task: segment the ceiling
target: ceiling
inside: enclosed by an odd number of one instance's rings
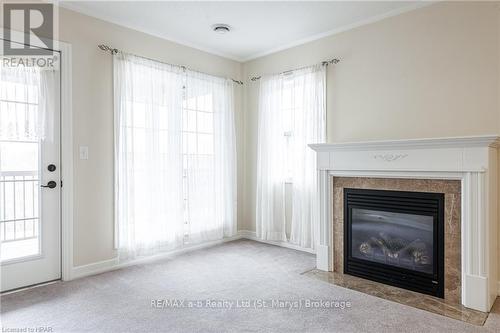
[[[60,2],[63,7],[172,41],[239,61],[246,61],[316,39],[423,6],[425,2],[415,1],[387,1],[383,2],[373,1],[312,2],[308,1],[282,2],[190,2],[134,1],[87,1],[69,2]],[[212,26],[217,23],[223,23],[231,26],[231,32],[224,34],[218,34],[212,31]]]

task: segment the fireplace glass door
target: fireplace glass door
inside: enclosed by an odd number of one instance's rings
[[[440,297],[444,297],[444,194],[436,193],[410,192],[378,190],[350,189],[344,189],[344,272],[353,275],[396,286]]]
[[[433,275],[433,226],[434,220],[433,216],[401,213],[372,209],[352,208],[352,234],[351,249],[353,257],[370,261],[418,271]]]

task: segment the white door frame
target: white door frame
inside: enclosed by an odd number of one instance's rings
[[[61,193],[61,277],[63,281],[72,280],[73,260],[73,122],[72,99],[72,48],[70,43],[58,42],[58,46],[61,56],[61,178],[62,182]]]
[[[60,99],[61,118],[60,122],[61,130],[61,136],[60,140],[61,150],[60,154],[61,164],[61,181],[62,181],[61,194],[61,280],[67,281],[72,279],[73,259],[73,122],[72,99],[72,48],[71,44],[53,39],[54,50],[60,52],[61,59],[60,60],[61,84]],[[23,43],[25,33],[10,29],[10,40]],[[1,29],[1,34],[0,39],[3,39],[3,35],[8,29]],[[34,46],[46,47],[42,44],[38,45],[34,42]]]

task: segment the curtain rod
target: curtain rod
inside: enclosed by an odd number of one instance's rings
[[[328,66],[330,64],[338,64],[340,61],[340,59],[335,58],[330,60],[324,61],[323,60],[320,64],[324,66]],[[291,73],[295,71],[309,67],[310,66],[305,66],[307,67],[303,67],[278,73],[278,75],[283,74]],[[255,76],[251,78],[251,81],[256,81],[260,79],[261,79],[262,76]]]
[[[109,52],[113,55],[118,53],[122,51],[104,44],[101,44],[97,47],[103,51]],[[171,64],[146,57],[142,56],[139,56],[135,55],[138,57],[149,60],[158,62],[172,66]],[[238,84],[243,86],[243,82],[239,80],[236,80],[232,78],[230,78],[233,82]],[[188,69],[186,66],[180,65],[172,65],[177,66],[185,70]],[[206,74],[211,75],[213,74],[203,73]]]

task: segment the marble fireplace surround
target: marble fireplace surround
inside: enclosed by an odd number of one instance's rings
[[[333,271],[343,274],[344,234],[344,215],[343,192],[344,188],[372,189],[406,191],[426,192],[445,193],[445,201],[444,218],[445,224],[444,228],[445,234],[445,256],[444,263],[445,267],[444,286],[444,299],[452,303],[461,304],[461,264],[460,209],[461,185],[459,180],[417,179],[375,178],[353,177],[334,177],[332,181],[332,204],[333,234],[334,254]]]
[[[345,178],[358,178],[377,179],[387,182],[391,179],[429,181],[436,180],[459,182],[460,188],[460,290],[454,296],[449,292],[448,297],[457,297],[462,305],[469,308],[486,312],[490,310],[497,295],[497,204],[497,158],[498,136],[491,136],[383,141],[328,144],[311,144],[310,147],[317,152],[318,182],[320,200],[318,222],[319,244],[317,248],[317,269],[325,271],[333,271],[339,255],[335,250],[334,223],[333,194],[335,180],[339,181]]]

